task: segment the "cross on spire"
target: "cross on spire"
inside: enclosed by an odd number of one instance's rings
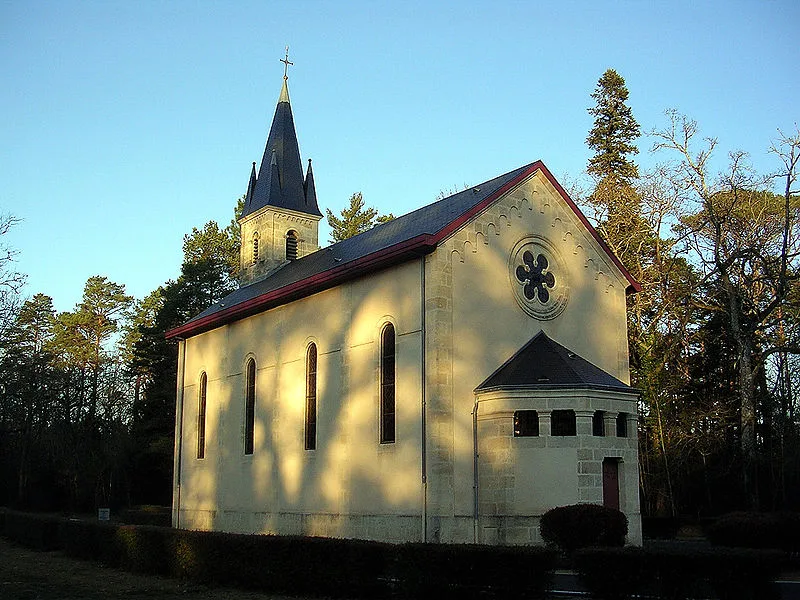
[[[293,65],[293,62],[289,61],[288,58],[289,47],[287,45],[286,47],[286,54],[284,59],[278,59],[281,60],[279,61],[284,63],[285,67],[284,68],[284,80],[288,80],[288,67],[289,65]]]

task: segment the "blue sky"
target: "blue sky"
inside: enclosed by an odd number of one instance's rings
[[[697,120],[703,135],[718,137],[720,165],[729,150],[746,149],[759,171],[777,167],[767,151],[779,128],[790,132],[800,117],[800,77],[795,60],[800,4],[794,0],[703,2],[475,2],[171,1],[40,2],[33,0],[0,0],[0,210],[23,220],[3,241],[19,250],[17,269],[29,275],[25,294],[47,293],[60,311],[73,309],[88,277],[98,274],[125,285],[139,299],[180,272],[182,235],[210,220],[229,223],[236,200],[245,191],[251,163],[260,160],[282,81],[284,46],[290,45],[289,88],[303,161],[312,157],[319,204],[338,212],[357,190],[382,212],[402,214],[432,201],[442,191],[478,183],[540,158],[558,178],[579,178],[591,153],[584,142],[593,120],[587,112],[597,80],[607,68],[615,68],[627,81],[633,113],[645,132],[665,124],[664,109],[675,108]],[[646,136],[636,159],[643,168],[654,163]],[[323,225],[319,239],[326,244],[329,230]]]

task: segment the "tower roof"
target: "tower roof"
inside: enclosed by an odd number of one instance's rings
[[[542,330],[475,389],[476,393],[500,389],[538,389],[579,388],[602,389],[636,394],[637,391],[600,368],[548,337],[543,331]]]
[[[322,217],[317,204],[312,181],[311,194],[307,194],[307,185],[304,179],[299,149],[289,97],[287,80],[285,76],[257,176],[249,185],[242,218],[268,205]]]

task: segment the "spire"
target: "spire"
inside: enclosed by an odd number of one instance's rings
[[[285,78],[284,80],[279,97],[278,102],[281,103],[285,103],[289,104],[290,102],[288,90],[287,80]]]
[[[250,209],[256,181],[256,164],[254,161],[252,164],[250,179],[248,185],[244,203],[243,213],[247,214],[252,211]]]
[[[304,186],[304,190],[307,208],[310,206],[316,208],[317,206],[315,187],[312,168],[312,162],[310,158],[308,160],[308,166]]]
[[[285,65],[284,78],[278,101],[257,176],[242,215],[244,217],[268,205],[292,210],[322,217],[317,204],[312,178],[312,194],[310,198],[306,196],[308,175],[304,180],[298,143],[289,99],[287,70],[289,65],[287,48],[286,58],[281,60]]]

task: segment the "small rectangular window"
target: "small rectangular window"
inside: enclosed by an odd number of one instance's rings
[[[539,436],[539,420],[537,410],[520,410],[514,412],[514,437],[534,437]]]
[[[574,410],[553,410],[551,414],[551,436],[576,436],[576,416]]]

